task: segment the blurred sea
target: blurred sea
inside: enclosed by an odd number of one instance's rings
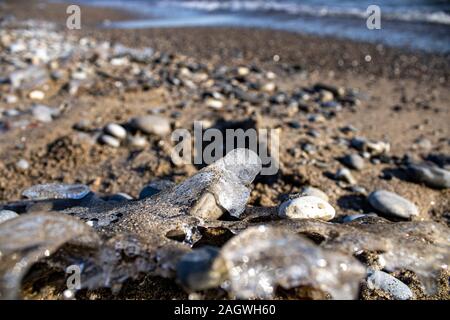
[[[429,51],[445,53],[450,53],[450,0],[128,0],[81,0],[76,3],[123,8],[137,12],[144,17],[138,20],[117,22],[107,26],[114,28],[140,28],[163,27],[196,26],[237,26],[271,28],[304,33],[330,36],[360,40]],[[381,30],[369,30],[366,26],[366,9],[371,4],[378,5],[381,9]]]

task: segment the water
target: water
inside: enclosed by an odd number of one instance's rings
[[[373,42],[379,42],[393,46],[400,46],[437,52],[450,52],[450,0],[444,0],[327,0],[187,0],[97,0],[91,1],[83,0],[78,2],[105,6],[124,8],[140,13],[143,17],[137,20],[112,23],[109,27],[118,28],[144,28],[194,26],[232,26],[259,27],[286,30],[303,33],[338,37]],[[373,3],[381,7],[381,30],[369,30],[366,26],[366,8]]]

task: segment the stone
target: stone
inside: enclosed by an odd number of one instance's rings
[[[335,215],[335,210],[329,203],[325,201],[321,198],[313,196],[303,196],[298,198],[292,199],[285,202],[280,205],[278,210],[278,214],[280,217],[294,219],[320,219],[326,221],[333,219]]]
[[[110,134],[109,135],[122,140],[123,139],[125,139],[127,135],[127,131],[122,126],[115,123],[109,123],[109,124],[105,126],[104,130],[106,134]]]
[[[139,195],[139,199],[143,199],[149,197],[150,197],[162,191],[170,188],[174,186],[175,185],[172,181],[168,180],[156,180],[147,185],[141,190]]]
[[[29,167],[29,162],[24,159],[20,159],[20,160],[16,162],[16,168],[21,171],[24,171],[28,169]]]
[[[120,141],[114,137],[106,134],[104,134],[99,137],[99,141],[103,144],[116,148],[118,148],[120,145]]]
[[[369,196],[368,200],[372,207],[380,212],[390,216],[401,218],[408,219],[419,214],[419,210],[413,203],[406,199],[394,193],[384,190],[380,190],[372,192]]]
[[[382,271],[376,270],[370,270],[368,274],[367,283],[367,287],[370,289],[378,289],[383,291],[389,294],[393,298],[397,300],[406,300],[413,299],[414,295],[410,288],[405,284],[399,280],[387,273]]]
[[[171,131],[170,123],[168,119],[162,116],[152,115],[142,116],[131,119],[131,125],[136,129],[144,133],[148,134],[152,134],[160,136],[164,136],[168,135]]]
[[[58,199],[81,199],[88,195],[91,192],[88,186],[81,184],[62,184],[55,183],[51,184],[43,184],[35,185],[23,191],[22,195],[27,198],[33,200]]]
[[[428,186],[432,188],[441,189],[450,188],[450,171],[431,165],[425,164],[409,164],[407,167],[407,172],[410,178],[416,182],[423,183]]]
[[[355,153],[354,154],[346,155],[342,160],[343,164],[352,169],[358,170],[362,170],[364,168],[365,164],[364,159],[359,155]]]
[[[346,182],[350,184],[356,184],[356,180],[355,179],[348,168],[342,168],[338,170],[336,174],[336,179]]]
[[[210,288],[215,287],[220,285],[220,274],[216,272],[211,272],[211,267],[215,259],[219,253],[219,249],[211,246],[206,246],[195,250],[186,254],[182,257],[177,265],[177,279],[182,285],[190,290],[197,291]]]
[[[312,196],[320,198],[327,202],[329,201],[329,197],[321,190],[317,188],[310,186],[306,186],[301,189],[299,194],[302,196]]]
[[[58,113],[58,111],[54,109],[44,105],[33,105],[31,109],[32,114],[35,119],[41,122],[46,123],[52,122],[53,118],[54,115],[55,117]]]
[[[8,220],[15,218],[19,216],[16,212],[9,210],[0,210],[0,224]]]
[[[221,100],[209,98],[209,99],[206,100],[206,106],[213,109],[222,109],[223,107],[223,102]]]
[[[145,148],[148,144],[148,142],[146,138],[142,136],[129,136],[128,139],[128,144],[133,147],[138,148]]]
[[[34,90],[29,93],[29,98],[35,100],[43,100],[45,97],[45,93],[42,91],[38,90]]]

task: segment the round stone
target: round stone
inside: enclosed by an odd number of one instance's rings
[[[142,116],[131,119],[131,124],[134,128],[143,132],[147,134],[154,134],[159,136],[163,136],[168,135],[171,131],[170,123],[168,119],[164,117],[155,115],[150,115],[146,116]]]
[[[317,188],[309,186],[308,186],[301,188],[300,195],[303,196],[314,196],[322,199],[327,202],[329,201],[329,199],[327,195],[321,190]]]
[[[420,165],[412,164],[407,167],[408,173],[411,179],[418,182],[421,182],[430,187],[439,189],[450,188],[450,171],[445,170],[438,167],[422,164]]]
[[[386,292],[391,295],[393,299],[400,300],[408,300],[413,298],[413,293],[409,287],[405,284],[399,280],[387,273],[382,271],[374,270],[370,270],[367,280],[367,285],[369,289],[377,289]]]
[[[352,169],[359,170],[363,169],[365,165],[364,159],[359,155],[355,153],[355,154],[346,155],[342,160],[343,163],[348,167]]]
[[[29,162],[24,159],[20,159],[20,160],[16,162],[16,168],[21,171],[24,171],[28,169],[29,167]]]
[[[127,131],[122,126],[115,123],[110,123],[104,128],[105,133],[109,134],[109,135],[119,139],[125,139],[127,134]]]
[[[329,203],[325,201],[321,198],[313,196],[305,196],[289,200],[281,204],[278,210],[278,214],[280,217],[294,219],[319,219],[327,221],[333,219],[335,215],[335,210]]]
[[[409,219],[413,216],[417,216],[419,212],[418,208],[414,204],[408,200],[394,193],[384,190],[380,190],[373,192],[369,195],[368,200],[372,207],[373,207],[380,212],[388,215],[400,218]]]
[[[100,136],[99,141],[104,144],[112,147],[117,148],[120,146],[120,141],[114,137],[106,134],[104,134]]]

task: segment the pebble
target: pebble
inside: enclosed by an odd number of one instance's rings
[[[55,183],[51,184],[43,184],[35,185],[23,191],[22,194],[25,197],[31,200],[60,199],[81,199],[88,195],[91,192],[88,186],[81,184],[62,184]]]
[[[177,277],[183,286],[195,291],[201,290],[213,287],[218,284],[220,279],[218,274],[214,272],[210,272],[212,265],[219,253],[219,249],[211,246],[206,246],[192,251],[184,255],[180,260],[176,267],[177,273]]]
[[[44,105],[34,105],[31,110],[33,117],[37,120],[41,122],[47,123],[52,122],[53,118],[53,116],[57,115],[58,112],[54,109]]]
[[[45,97],[45,93],[42,91],[38,90],[34,90],[29,93],[29,98],[35,100],[43,100]]]
[[[104,134],[100,136],[99,141],[104,144],[110,146],[114,148],[118,148],[120,145],[120,141],[114,137],[106,134]]]
[[[175,185],[172,181],[168,180],[156,180],[145,186],[141,191],[139,195],[139,199],[143,199],[149,197],[150,197],[158,193]]]
[[[425,164],[410,164],[407,168],[408,175],[413,181],[421,182],[430,187],[440,189],[450,188],[450,171],[434,166],[429,165]]]
[[[143,132],[147,134],[154,134],[159,136],[163,136],[168,135],[171,131],[170,123],[168,119],[164,117],[155,115],[150,115],[146,116],[142,116],[131,119],[131,124],[134,128]]]
[[[213,109],[222,109],[223,107],[223,102],[220,100],[210,98],[206,100],[206,106]]]
[[[350,184],[356,184],[356,180],[355,179],[348,168],[342,168],[338,170],[336,174],[336,179],[346,182]]]
[[[19,216],[16,212],[8,210],[0,210],[0,224],[8,220],[15,218]]]
[[[146,138],[142,136],[130,136],[128,139],[128,144],[133,147],[140,148],[144,148],[146,147],[148,143]]]
[[[358,214],[345,216],[342,221],[345,223],[348,223],[353,221],[356,220],[363,218],[370,217],[379,217],[374,213],[371,213],[367,214]]]
[[[372,207],[373,207],[382,213],[392,216],[402,218],[409,219],[413,216],[417,216],[419,212],[418,208],[414,204],[408,200],[394,193],[384,190],[380,190],[373,192],[369,195],[368,200]]]
[[[376,270],[370,270],[368,276],[367,281],[367,285],[369,289],[378,289],[388,293],[396,300],[408,300],[414,297],[413,293],[409,287],[405,284],[399,280],[387,273],[382,271]]]
[[[115,123],[108,123],[110,124],[106,125],[104,129],[105,133],[109,134],[109,135],[119,139],[125,139],[127,135],[127,131],[122,126]]]
[[[329,197],[321,190],[317,188],[310,186],[306,186],[301,189],[300,194],[302,196],[312,196],[320,198],[327,202],[329,201]]]
[[[329,203],[325,201],[321,198],[313,196],[304,196],[289,200],[281,204],[278,210],[278,214],[280,217],[294,219],[319,219],[327,221],[333,219],[335,215],[335,210]]]
[[[20,159],[20,160],[16,162],[16,168],[19,170],[24,171],[28,169],[29,167],[29,162],[24,159]]]
[[[342,160],[343,163],[348,167],[352,169],[358,170],[362,170],[364,168],[365,164],[364,160],[359,154],[353,153],[355,154],[346,155]]]

